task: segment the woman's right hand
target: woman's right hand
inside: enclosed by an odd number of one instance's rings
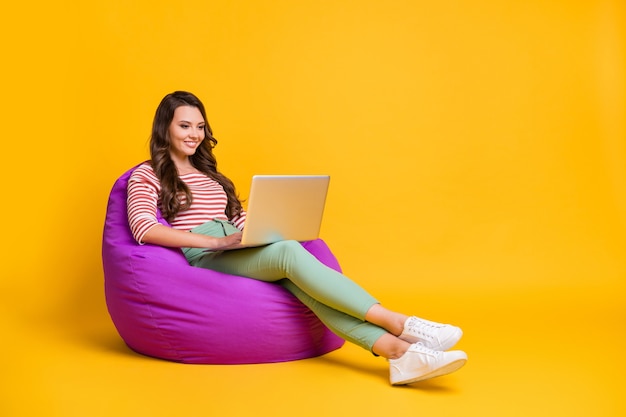
[[[242,237],[242,232],[237,232],[224,237],[214,238],[217,242],[217,247],[209,249],[218,250],[223,250],[236,249],[240,247],[239,245],[241,241]]]
[[[148,243],[171,247],[205,248],[209,251],[215,251],[242,248],[240,244],[242,236],[242,232],[237,232],[225,237],[213,237],[181,230],[159,224],[149,229],[144,236],[143,243]]]

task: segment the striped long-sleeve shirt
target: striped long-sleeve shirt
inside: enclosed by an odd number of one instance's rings
[[[176,218],[169,223],[172,227],[183,230],[189,230],[213,219],[228,220],[225,211],[227,203],[227,196],[222,186],[214,180],[201,173],[192,173],[179,176],[181,180],[188,186],[193,196],[192,204],[189,209],[179,212]],[[160,204],[159,198],[160,188],[160,183],[149,163],[144,163],[135,169],[128,180],[128,195],[127,204],[129,224],[134,238],[141,244],[147,231],[157,224],[157,210]],[[242,231],[245,221],[245,211],[231,221]]]

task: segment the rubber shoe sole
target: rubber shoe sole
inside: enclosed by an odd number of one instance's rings
[[[399,358],[389,360],[389,380],[392,385],[403,385],[448,374],[457,370],[463,366],[467,361],[467,354],[461,350],[447,352],[434,350],[427,347],[423,344],[419,342],[411,345],[405,353]]]
[[[454,372],[464,366],[468,359],[459,359],[432,371],[432,372],[411,378],[404,380],[393,382],[392,383],[393,386],[404,385],[410,384],[421,381],[449,374]]]

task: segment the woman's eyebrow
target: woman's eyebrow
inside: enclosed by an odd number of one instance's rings
[[[178,123],[185,123],[194,125],[193,124],[193,123],[189,121],[185,120],[179,120]],[[205,120],[197,123],[198,124],[203,125],[201,124],[206,124]]]

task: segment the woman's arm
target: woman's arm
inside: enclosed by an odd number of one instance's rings
[[[142,241],[147,243],[171,247],[183,247],[204,248],[212,250],[224,250],[237,248],[242,236],[241,232],[232,234],[225,237],[213,237],[172,228],[161,224],[156,224],[147,231],[144,235]]]
[[[204,248],[212,250],[236,249],[241,240],[242,233],[235,233],[225,237],[213,237],[181,230],[158,223],[157,216],[157,209],[160,186],[157,177],[147,163],[138,167],[129,178],[128,189],[127,208],[130,228],[134,238],[140,243],[147,243],[164,246],[181,248],[183,247]]]
[[[231,249],[241,241],[241,232],[222,238],[212,237],[185,231],[160,224],[156,217],[159,191],[160,187],[158,180],[149,165],[145,164],[138,167],[131,176],[128,183],[128,191],[127,208],[130,228],[134,238],[140,243],[147,243],[171,247],[187,247],[204,248],[212,250],[220,250]]]

